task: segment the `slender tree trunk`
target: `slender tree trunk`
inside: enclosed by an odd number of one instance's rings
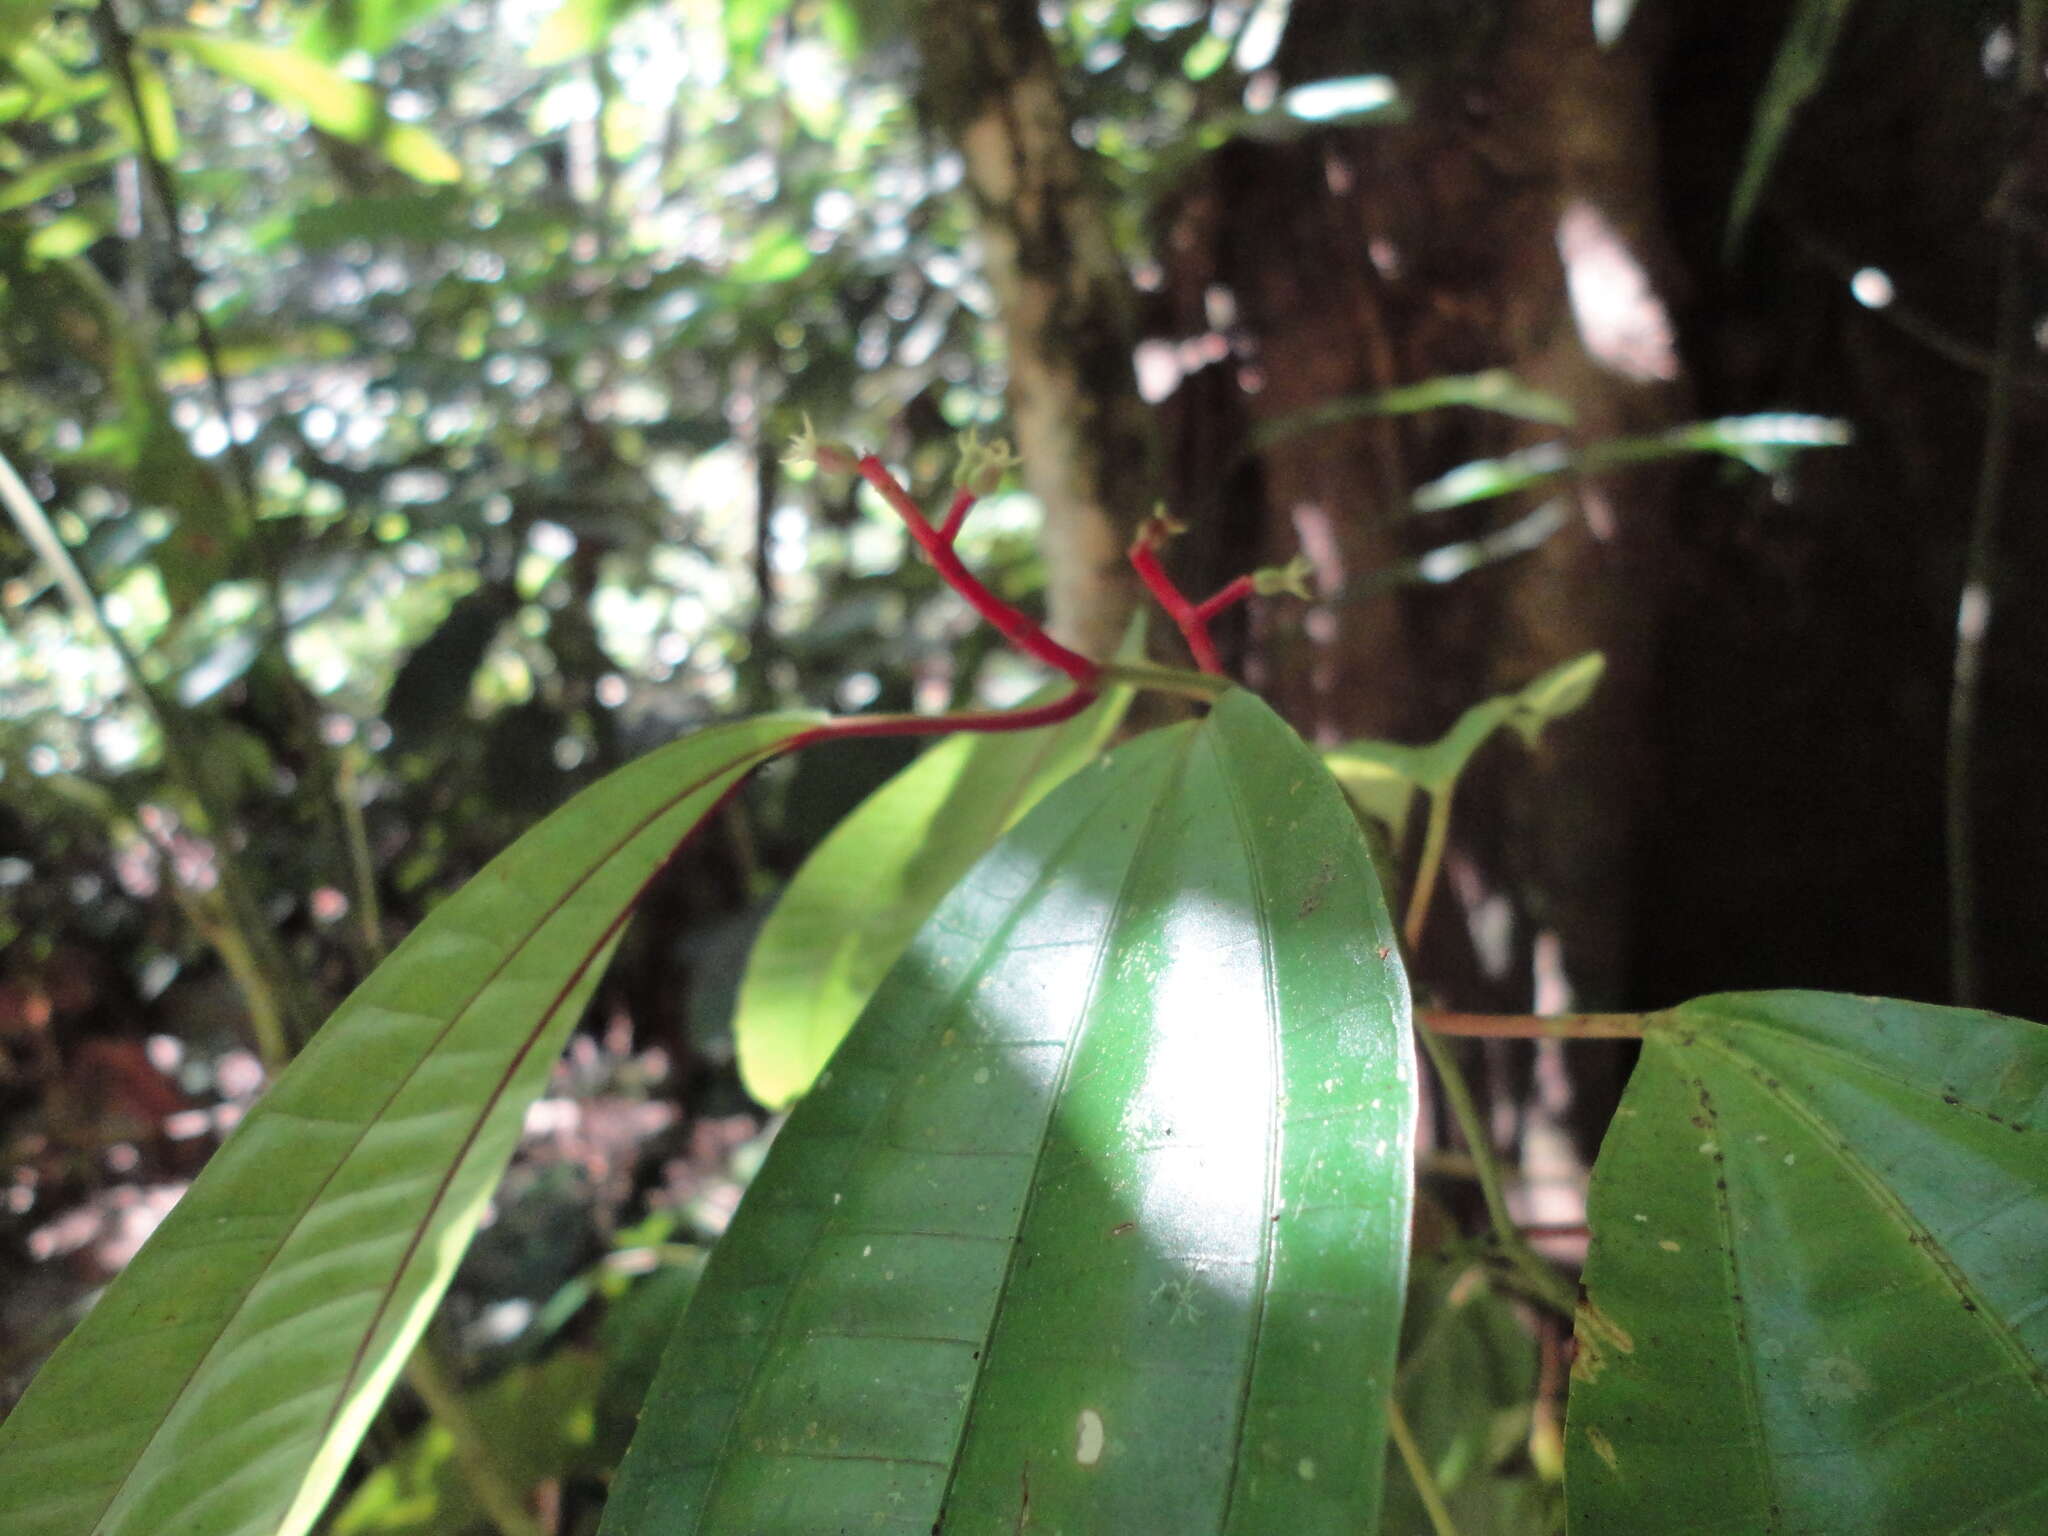
[[[1090,655],[1106,656],[1115,648],[1135,595],[1123,556],[1131,535],[1158,492],[1152,418],[1136,391],[1131,362],[1135,332],[1130,283],[1116,252],[1104,205],[1072,132],[1056,59],[1032,0],[950,0],[915,7],[923,67],[922,96],[926,116],[959,147],[979,212],[986,267],[1000,307],[1008,352],[1010,406],[1027,485],[1044,503],[1051,630]]]

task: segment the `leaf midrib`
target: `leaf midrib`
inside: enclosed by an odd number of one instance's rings
[[[1264,1325],[1269,1311],[1271,1266],[1277,1235],[1274,1222],[1265,1218],[1276,1210],[1281,1172],[1279,1147],[1282,1130],[1280,1102],[1285,1086],[1275,969],[1275,946],[1259,842],[1254,833],[1238,780],[1225,767],[1222,750],[1211,738],[1211,748],[1230,805],[1250,886],[1251,908],[1259,934],[1262,980],[1266,1004],[1266,1027],[1270,1088],[1266,1094],[1265,1199],[1259,1224],[1260,1244],[1254,1293],[1257,1298],[1235,1399],[1231,1442],[1234,1447],[1221,1500],[1221,1519],[1227,1527],[1237,1503],[1240,1470],[1249,1458],[1244,1441]]]
[[[1048,1109],[1017,1221],[1011,1251],[992,1306],[945,1483],[934,1518],[933,1532],[941,1531],[958,1482],[964,1453],[995,1353],[993,1346],[1022,1255],[1024,1238],[1040,1196],[1046,1155],[1074,1061],[1080,1050],[1115,937],[1122,927],[1134,880],[1160,824],[1163,812],[1184,780],[1192,747],[1203,727],[1189,729],[1178,744],[1177,754],[1163,762],[1159,790],[1153,793],[1143,826],[1131,845],[1127,863],[1099,939],[1086,994],[1081,1000],[1048,1101]]]

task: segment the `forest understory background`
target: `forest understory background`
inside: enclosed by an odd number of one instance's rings
[[[782,459],[807,419],[941,486],[960,429],[1010,436],[1023,464],[962,544],[992,583],[1098,654],[1114,648],[1135,602],[1122,551],[1158,500],[1188,527],[1167,554],[1191,591],[1305,554],[1317,599],[1260,599],[1219,627],[1226,661],[1313,742],[1436,739],[1466,707],[1593,649],[1608,661],[1600,690],[1533,750],[1483,753],[1467,778],[1419,978],[1438,1007],[1513,1012],[1644,1008],[1749,985],[1833,988],[2048,1016],[2048,805],[2038,774],[2048,702],[2048,463],[2048,170],[2036,5],[1537,0],[895,4],[887,0],[389,0],[244,6],[22,3],[0,10],[0,283],[0,570],[0,1407],[140,1242],[294,1045],[419,917],[546,811],[631,756],[705,722],[796,703],[848,711],[1014,703],[1035,684],[853,490]],[[763,1117],[732,1069],[732,1006],[748,942],[795,863],[914,746],[871,741],[764,772],[649,896],[436,1326],[447,1394],[465,1399],[564,1531],[586,1528],[666,1323],[761,1157]],[[1632,1048],[1473,1046],[1501,1146],[1529,1155],[1522,1216],[1569,1231]],[[409,1401],[390,1408],[334,1530],[461,1529],[489,1517]],[[37,514],[76,560],[81,592],[37,544]]]

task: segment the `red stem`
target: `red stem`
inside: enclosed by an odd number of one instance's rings
[[[1101,671],[1094,661],[1058,643],[1019,610],[999,599],[962,564],[947,535],[933,527],[901,484],[878,458],[867,454],[858,461],[859,474],[879,492],[900,517],[946,583],[960,593],[1010,644],[1070,677],[1083,690],[1093,690]],[[1002,728],[961,724],[952,729]],[[950,717],[900,717],[915,720],[936,720]],[[957,532],[957,523],[949,513],[948,522]]]
[[[1205,625],[1221,613],[1252,596],[1256,590],[1254,578],[1248,574],[1237,577],[1209,598],[1194,607],[1195,618]]]
[[[1129,551],[1130,563],[1154,598],[1169,615],[1182,635],[1199,669],[1206,674],[1222,675],[1220,660],[1208,633],[1205,620],[1199,610],[1191,604],[1160,565],[1149,526],[1140,532]]]
[[[940,537],[950,546],[954,541],[969,512],[978,499],[972,491],[963,488],[958,490],[938,531]]]
[[[780,750],[789,752],[824,741],[859,738],[947,734],[963,731],[1005,732],[1026,730],[1059,723],[1080,714],[1100,696],[1092,688],[1078,687],[1050,703],[1025,709],[957,712],[931,715],[892,714],[838,718],[798,734]]]

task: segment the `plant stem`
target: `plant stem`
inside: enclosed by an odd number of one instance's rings
[[[1427,1514],[1435,1536],[1459,1536],[1458,1530],[1440,1488],[1419,1447],[1396,1396],[1390,1393],[1386,1405],[1388,1430]]]
[[[1142,526],[1128,553],[1130,563],[1154,598],[1173,620],[1202,673],[1220,676],[1222,670],[1220,659],[1207,629],[1207,621],[1198,608],[1187,599],[1158,561],[1156,546],[1162,534],[1162,519],[1156,516]]]
[[[173,888],[244,994],[256,1053],[273,1073],[283,1068],[297,1041],[309,1033],[292,971],[224,839],[231,819],[212,801],[188,736],[185,719],[152,687],[134,650],[106,617],[102,603],[41,506],[9,461],[0,455],[0,500],[33,552],[45,563],[78,621],[113,650],[129,688],[157,727],[168,774],[197,814],[200,829],[214,844],[221,912],[214,914],[200,892],[183,890],[169,848],[160,847]]]
[[[1957,608],[1945,766],[1945,805],[1951,1001],[1971,1007],[1979,1001],[1981,981],[1977,951],[1976,826],[1971,794],[1986,639],[1995,607],[1997,540],[2010,461],[2015,382],[2028,341],[2024,232],[2014,223],[2000,235],[1997,257],[1997,292],[1984,435],[1963,580]],[[2039,91],[2044,16],[2048,16],[2048,0],[2019,0],[2016,68],[2018,106],[2024,113]]]
[[[1441,790],[1431,794],[1424,841],[1412,887],[1403,929],[1404,941],[1411,952],[1418,948],[1445,853],[1453,798],[1453,786],[1445,785]]]
[[[964,566],[949,539],[934,528],[903,486],[877,457],[869,453],[858,460],[857,472],[891,505],[947,584],[964,597],[978,613],[1019,650],[1066,674],[1082,687],[1093,687],[1099,674],[1097,663],[1052,639],[1038,624],[996,596]]]
[[[1195,605],[1194,614],[1197,621],[1205,625],[1219,615],[1255,594],[1257,586],[1254,576],[1247,574],[1236,577],[1210,597]]]
[[[1435,1031],[1427,1028],[1415,1032],[1438,1076],[1453,1117],[1466,1141],[1497,1245],[1516,1270],[1532,1296],[1570,1318],[1576,1309],[1576,1294],[1563,1278],[1530,1248],[1522,1236],[1507,1206],[1499,1164],[1470,1089],[1448,1045]]]
[[[938,530],[938,536],[949,546],[953,544],[966,517],[978,499],[973,492],[963,488],[957,491],[945,517]]]
[[[857,738],[940,735],[962,732],[997,732],[1020,731],[1060,723],[1082,712],[1100,697],[1096,690],[1078,687],[1050,703],[1025,709],[953,712],[929,715],[891,714],[837,718],[800,733],[779,749],[785,754],[825,741]]]
[[[1638,1039],[1644,1037],[1656,1014],[1604,1013],[1572,1014],[1550,1016],[1477,1014],[1426,1009],[1417,1011],[1417,1019],[1432,1033],[1441,1037],[1547,1039]]]
[[[1234,686],[1226,677],[1161,667],[1140,663],[1103,663],[1098,674],[1103,685],[1120,684],[1140,689],[1170,693],[1210,703]]]
[[[254,459],[234,428],[233,410],[218,336],[197,295],[199,274],[187,251],[182,207],[173,170],[159,148],[145,109],[133,63],[133,41],[120,19],[113,0],[99,0],[91,19],[99,44],[135,121],[139,164],[153,191],[164,226],[164,246],[179,275],[179,306],[191,323],[210,398],[224,435],[230,482],[253,550],[264,599],[263,622],[283,675],[287,739],[295,738],[319,792],[313,802],[335,848],[347,849],[352,835],[337,756],[321,736],[314,700],[294,668],[290,654],[282,558],[256,527],[263,507]],[[357,957],[366,971],[375,965],[382,945],[372,944]]]
[[[371,967],[381,963],[385,955],[380,906],[377,892],[374,864],[358,794],[359,782],[351,755],[345,750],[335,753],[335,791],[343,819],[354,888],[354,905],[365,954]]]
[[[424,1343],[410,1357],[405,1368],[406,1380],[427,1408],[432,1420],[449,1433],[456,1461],[491,1522],[503,1536],[546,1536],[540,1525],[529,1512],[519,1492],[503,1474],[492,1447],[460,1393],[431,1348]]]

